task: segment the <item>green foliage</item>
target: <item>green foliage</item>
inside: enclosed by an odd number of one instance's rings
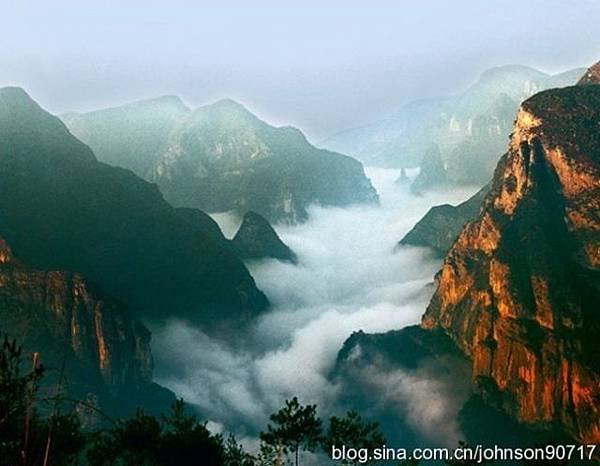
[[[255,466],[254,458],[251,455],[244,451],[243,447],[238,443],[234,435],[230,434],[224,445],[224,466]]]
[[[224,464],[224,453],[221,438],[212,435],[206,428],[205,424],[199,423],[195,416],[187,412],[183,401],[179,400],[173,404],[170,414],[162,417],[162,422],[140,410],[133,419],[118,422],[112,429],[100,434],[95,438],[87,456],[90,466],[138,465],[143,466],[176,466],[197,465],[202,458],[202,464],[208,466],[219,466]]]
[[[77,464],[79,453],[84,445],[84,438],[80,431],[79,422],[75,415],[55,413],[44,420],[37,414],[36,405],[40,402],[38,395],[39,384],[44,372],[43,366],[34,363],[28,372],[22,373],[23,360],[21,347],[4,335],[0,353],[0,465],[43,465],[44,461],[55,466],[68,466]]]
[[[344,445],[354,448],[374,448],[385,443],[377,423],[364,421],[358,413],[350,411],[343,417],[331,417],[326,435],[322,436],[322,422],[317,416],[316,405],[301,405],[296,397],[286,401],[284,407],[270,417],[271,422],[261,436],[262,442],[257,456],[248,454],[231,434],[225,442],[221,435],[213,435],[187,408],[183,400],[176,401],[168,414],[157,418],[138,410],[134,417],[116,422],[108,429],[83,434],[76,412],[62,414],[59,410],[60,395],[45,399],[38,397],[38,386],[43,374],[43,368],[34,362],[30,371],[22,373],[22,350],[16,343],[5,337],[0,352],[0,466],[80,466],[193,466],[283,466],[291,463],[289,455],[293,455],[293,463],[298,466],[300,450],[315,452],[320,445],[328,452],[331,445]],[[54,412],[45,418],[39,415],[35,405],[49,401],[54,407]]]
[[[370,422],[364,421],[360,415],[354,411],[348,411],[345,417],[341,418],[331,416],[328,431],[322,442],[323,448],[328,455],[334,445],[338,447],[345,446],[349,448],[359,449],[366,448],[370,451],[385,444],[385,439],[377,422]],[[374,464],[370,462],[364,463],[357,459],[354,461],[346,460],[342,460],[340,464],[346,465],[369,464]]]
[[[261,440],[272,447],[277,448],[281,447],[285,453],[293,453],[295,458],[295,465],[299,464],[299,450],[315,451],[321,440],[321,421],[316,415],[316,405],[301,406],[296,396],[290,400],[286,400],[284,407],[270,417],[272,423],[267,426],[267,432],[260,433]]]

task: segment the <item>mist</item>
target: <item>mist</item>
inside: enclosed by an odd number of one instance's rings
[[[448,202],[455,204],[467,198],[479,188],[474,187],[429,193],[420,197],[411,194],[408,184],[395,184],[399,171],[370,168],[367,172],[380,196],[380,205],[329,208],[314,206],[309,209],[309,221],[299,226],[275,225],[283,241],[295,251],[299,259],[297,266],[273,260],[250,262],[248,266],[259,287],[266,293],[272,304],[269,312],[259,317],[247,331],[242,340],[233,342],[208,336],[198,329],[178,321],[171,321],[164,328],[154,329],[153,350],[156,360],[156,381],[196,406],[213,428],[233,431],[240,436],[254,436],[267,425],[269,415],[280,407],[286,398],[297,395],[302,403],[317,403],[322,416],[332,414],[343,386],[329,377],[343,342],[355,331],[382,332],[418,323],[433,292],[432,281],[441,263],[427,249],[411,247],[396,248],[396,244],[431,206]],[[424,393],[428,397],[440,388],[428,382],[425,373],[410,377],[398,372],[380,372],[373,380],[394,377],[398,397],[409,398],[414,393]],[[229,214],[214,215],[226,235],[232,236],[241,220]],[[454,412],[441,405],[436,413],[428,414],[432,422],[447,421]],[[449,427],[448,435],[454,434],[453,427]]]
[[[298,125],[315,142],[348,128],[359,126],[389,115],[410,99],[460,92],[474,81],[481,72],[493,66],[515,63],[533,66],[548,72],[560,72],[597,61],[599,2],[581,0],[565,7],[565,1],[551,0],[480,2],[475,0],[415,2],[372,1],[368,3],[336,0],[331,2],[258,0],[250,3],[237,0],[193,2],[189,0],[158,1],[146,0],[91,2],[64,0],[58,2],[2,1],[3,33],[0,42],[0,85],[21,85],[44,102],[51,112],[84,111],[165,94],[179,94],[194,106],[225,97],[238,99],[273,123]],[[537,21],[543,21],[543,27],[531,27]]]

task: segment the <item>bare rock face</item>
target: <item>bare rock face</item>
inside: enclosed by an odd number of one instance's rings
[[[541,92],[521,104],[508,151],[500,162],[478,218],[465,226],[447,255],[437,278],[437,289],[421,323],[425,329],[442,328],[472,360],[473,379],[487,396],[520,421],[542,427],[557,427],[583,442],[600,442],[600,348],[597,342],[600,326],[600,185],[600,86],[577,86]]]
[[[140,399],[125,399],[128,393],[144,393],[147,402],[149,393],[163,390],[152,384],[153,361],[150,349],[150,332],[141,324],[131,319],[124,305],[104,294],[79,274],[62,271],[44,271],[31,269],[16,260],[6,242],[0,237],[0,325],[3,331],[19,342],[27,352],[39,352],[47,373],[44,379],[51,385],[64,365],[66,389],[70,396],[82,399],[91,394],[98,399],[102,407],[110,411],[114,403],[125,405],[139,401],[144,404]]]
[[[583,77],[579,80],[578,85],[600,84],[600,61],[587,70]]]

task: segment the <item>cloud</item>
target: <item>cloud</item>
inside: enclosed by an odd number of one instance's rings
[[[265,426],[270,413],[279,408],[287,397],[297,395],[304,403],[317,403],[322,411],[333,408],[339,388],[327,378],[343,342],[353,331],[378,332],[401,328],[419,321],[433,290],[430,285],[440,264],[426,249],[406,247],[394,252],[396,243],[432,205],[448,202],[459,202],[474,192],[476,188],[434,193],[421,197],[411,195],[407,186],[395,185],[398,171],[378,169],[367,171],[381,196],[381,205],[338,208],[311,207],[309,221],[299,226],[275,226],[281,237],[298,255],[301,264],[295,266],[272,259],[249,264],[250,271],[273,304],[272,309],[257,320],[244,336],[243,343],[226,341],[175,321],[160,329],[154,329],[154,347],[158,381],[198,407],[206,418],[242,435],[254,434]],[[421,380],[398,373],[392,382],[408,394],[413,386],[417,392],[429,396],[431,387]],[[240,220],[227,215],[218,215],[217,219],[229,236],[233,235]],[[437,420],[434,403],[423,414]]]
[[[431,445],[438,445],[455,448],[459,440],[464,440],[457,421],[458,414],[470,392],[470,369],[467,363],[453,358],[440,361],[423,361],[416,370],[409,371],[397,368],[382,360],[359,368],[354,368],[351,372],[354,383],[361,384],[363,390],[369,393],[369,398],[379,400],[380,410],[396,413],[396,418],[401,419]]]

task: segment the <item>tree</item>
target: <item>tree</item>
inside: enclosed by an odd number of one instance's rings
[[[334,416],[330,418],[329,427],[328,431],[322,442],[323,448],[327,454],[331,454],[332,448],[335,446],[339,448],[343,446],[357,450],[364,449],[369,452],[385,444],[385,438],[381,432],[378,422],[370,422],[364,421],[360,415],[354,411],[348,411],[345,417],[339,418]],[[345,465],[374,464],[369,460],[356,458],[352,460],[348,459],[341,460],[341,464]]]
[[[255,466],[254,458],[251,455],[244,451],[243,447],[238,443],[234,435],[230,433],[224,445],[224,466]]]
[[[51,464],[57,466],[68,466],[77,464],[78,455],[85,444],[78,420],[74,414],[61,414],[57,412],[47,418],[41,418],[37,411],[39,385],[43,377],[44,369],[39,363],[39,355],[34,354],[33,363],[29,371],[22,373],[23,361],[23,352],[21,347],[4,335],[0,349],[0,465],[21,465],[25,466]]]
[[[160,453],[160,464],[166,466],[196,466],[200,457],[204,466],[221,466],[224,461],[224,454],[221,436],[213,436],[206,427],[206,423],[200,423],[195,415],[188,412],[184,402],[181,398],[173,404],[169,415],[163,417],[164,432],[162,437]]]
[[[162,422],[152,416],[147,415],[140,409],[132,419],[117,422],[113,428],[97,435],[88,453],[88,460],[91,466],[135,465],[144,466],[178,466],[197,465],[200,458],[204,466],[222,466],[224,462],[223,446],[221,437],[213,436],[206,428],[205,424],[199,422],[195,416],[187,411],[183,400],[178,400],[172,405],[170,413],[162,418]]]
[[[296,466],[299,464],[299,452],[301,449],[307,451],[314,451],[321,441],[321,421],[316,415],[316,405],[301,406],[296,396],[290,400],[286,400],[284,407],[270,417],[272,424],[267,425],[267,431],[260,434],[261,440],[276,449],[281,447],[287,455],[290,451],[294,456]]]

